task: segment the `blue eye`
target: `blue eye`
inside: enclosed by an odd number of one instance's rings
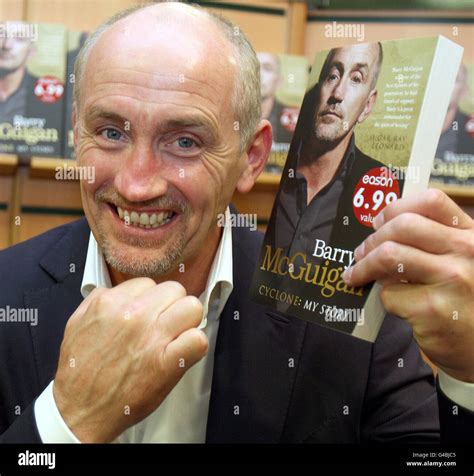
[[[188,137],[181,137],[177,139],[177,142],[180,147],[187,148],[191,148],[195,143],[196,142]]]
[[[105,129],[101,132],[101,133],[103,136],[105,132],[105,137],[109,140],[113,141],[117,141],[121,139],[122,137],[122,133],[115,129],[109,128]]]

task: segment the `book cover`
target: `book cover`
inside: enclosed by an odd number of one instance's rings
[[[87,33],[83,32],[77,32],[69,31],[67,34],[67,46],[66,65],[67,69],[66,78],[66,86],[64,106],[64,135],[63,139],[64,143],[63,150],[63,157],[67,159],[75,159],[74,141],[72,123],[73,99],[74,101],[73,95],[75,79],[74,72],[74,67],[77,56],[87,37]]]
[[[14,154],[24,156],[62,156],[63,104],[64,97],[66,33],[65,27],[61,25],[28,23],[22,22],[6,22],[1,24],[0,33],[4,38],[3,47],[0,51],[0,153]]]
[[[449,104],[435,156],[430,180],[434,183],[470,187],[474,192],[474,97],[472,87],[474,76],[474,65],[463,63],[458,72],[453,92]]]
[[[383,321],[384,311],[379,296],[379,285],[374,283],[358,288],[349,287],[343,282],[342,274],[353,262],[355,248],[373,232],[373,220],[387,204],[403,196],[414,194],[427,187],[433,159],[462,55],[461,46],[441,37],[423,38],[350,45],[317,54],[310,76],[308,86],[251,286],[251,298],[279,313],[300,318],[373,342]]]
[[[265,172],[280,175],[283,169],[297,122],[301,104],[304,96],[308,78],[309,65],[305,57],[294,55],[278,55],[266,52],[258,52],[257,57],[260,63],[261,95],[261,103],[262,113],[261,118],[269,120],[272,126],[273,136],[272,150],[266,165]]]

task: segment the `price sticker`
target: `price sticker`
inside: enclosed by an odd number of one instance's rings
[[[398,181],[387,167],[383,167],[371,169],[365,173],[358,183],[354,191],[353,198],[353,211],[355,216],[360,223],[365,226],[371,228],[373,227],[373,222],[378,213],[387,205],[400,197],[400,189]]]
[[[59,100],[63,96],[64,90],[64,86],[58,78],[51,76],[43,76],[37,80],[34,89],[34,93],[37,98],[42,102],[47,103],[53,103]]]

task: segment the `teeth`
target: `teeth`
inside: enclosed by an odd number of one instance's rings
[[[139,224],[139,216],[137,212],[133,211],[132,211],[130,215],[130,217],[131,223],[135,224]]]
[[[149,221],[149,216],[145,213],[141,213],[139,221],[140,225],[149,225],[150,219]]]
[[[161,212],[157,214],[152,214],[150,215],[144,212],[140,214],[134,211],[130,212],[117,206],[117,212],[119,217],[128,225],[136,226],[147,229],[152,228],[156,228],[165,224],[169,222],[173,216],[173,212],[170,211],[166,212]]]

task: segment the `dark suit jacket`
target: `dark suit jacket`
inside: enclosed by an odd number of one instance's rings
[[[261,235],[241,228],[233,228],[234,289],[221,316],[215,352],[215,361],[206,442],[305,442],[320,443],[424,441],[433,442],[439,439],[438,406],[433,378],[420,357],[409,327],[394,317],[388,316],[374,345],[297,319],[291,320],[269,311],[248,299],[248,288],[261,244]],[[38,308],[38,326],[25,323],[0,323],[0,442],[40,442],[33,411],[34,400],[54,377],[66,321],[82,300],[80,289],[87,250],[89,227],[84,219],[50,231],[0,253],[2,284],[0,288],[0,307]],[[462,416],[449,419],[451,403],[441,394],[442,421],[448,437],[462,435],[467,439],[473,427],[473,415],[460,409]],[[400,358],[404,361],[403,367],[397,366]]]

